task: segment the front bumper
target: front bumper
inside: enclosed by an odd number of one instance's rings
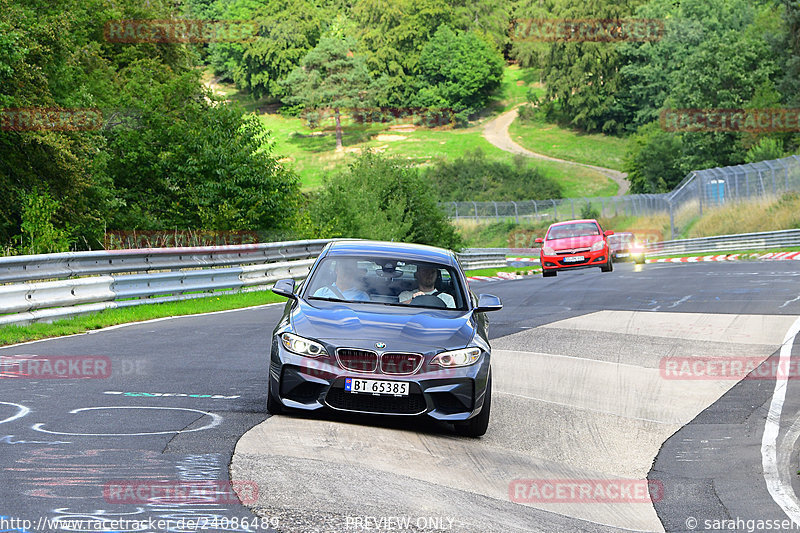
[[[540,259],[540,263],[543,269],[548,270],[553,270],[576,269],[590,267],[600,267],[606,264],[608,260],[608,250],[605,249],[594,252],[584,252],[576,254],[554,255],[541,255]]]
[[[328,409],[345,412],[400,416],[413,416],[425,414],[435,419],[450,422],[464,421],[480,413],[484,401],[490,366],[490,354],[485,352],[475,364],[465,367],[431,369],[427,362],[433,354],[425,354],[425,364],[418,372],[408,375],[383,374],[379,371],[371,372],[354,372],[341,367],[334,356],[315,358],[304,357],[287,351],[276,338],[273,342],[269,370],[270,394],[283,405],[290,408],[309,411]],[[391,396],[344,392],[345,377],[391,381],[404,381],[409,383],[409,396]]]
[[[613,261],[618,262],[627,261],[642,262],[646,259],[645,252],[640,250],[623,249],[621,250],[616,250],[611,252],[611,256]]]

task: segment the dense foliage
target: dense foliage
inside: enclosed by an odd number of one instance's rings
[[[428,244],[458,250],[461,244],[460,238],[444,213],[438,205],[437,195],[431,184],[420,175],[417,169],[407,167],[406,163],[373,153],[367,152],[358,157],[346,170],[328,179],[311,204],[310,217],[320,233],[325,233],[332,237],[337,236]]]
[[[487,159],[483,152],[477,149],[453,161],[443,160],[439,161],[426,172],[426,177],[432,181],[442,201],[500,201],[541,200],[561,197],[561,190],[557,183],[542,176],[536,169],[529,166],[525,157],[516,157],[514,166]]]
[[[105,229],[276,229],[293,225],[300,197],[296,176],[283,169],[271,152],[268,134],[258,120],[240,110],[214,101],[199,79],[193,45],[152,43],[115,43],[104,39],[104,22],[119,19],[164,19],[172,15],[171,2],[109,2],[102,0],[0,0],[0,51],[0,92],[0,108],[85,108],[102,110],[103,123],[88,131],[55,131],[44,126],[37,131],[0,130],[0,243],[16,242],[22,251],[66,248],[70,244],[82,248],[99,246]],[[54,247],[44,246],[30,228],[49,232]]]

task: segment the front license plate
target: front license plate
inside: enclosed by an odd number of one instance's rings
[[[345,383],[345,391],[353,393],[363,393],[379,395],[404,396],[409,395],[409,382],[388,381],[351,378],[346,378]]]
[[[567,256],[569,257],[564,257],[563,260],[565,263],[570,262],[580,262],[585,260],[584,256]]]
[[[631,254],[627,253],[619,253],[618,252],[617,257],[627,257]]]

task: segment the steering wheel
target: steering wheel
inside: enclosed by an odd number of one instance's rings
[[[447,304],[441,299],[434,295],[421,295],[415,297],[410,301],[410,305],[428,307],[443,308],[447,308]]]

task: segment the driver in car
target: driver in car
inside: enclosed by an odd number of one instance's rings
[[[357,261],[353,260],[337,260],[336,269],[336,280],[329,286],[322,287],[314,292],[313,296],[317,297],[337,299],[351,301],[370,301],[369,295],[364,291],[359,288],[358,269]]]
[[[415,276],[419,285],[418,289],[410,291],[404,291],[399,294],[399,302],[405,304],[409,304],[413,298],[420,296],[432,295],[437,297],[443,301],[448,308],[455,308],[455,303],[453,297],[449,294],[436,290],[435,285],[437,274],[437,269],[432,267],[424,266],[418,266]]]

